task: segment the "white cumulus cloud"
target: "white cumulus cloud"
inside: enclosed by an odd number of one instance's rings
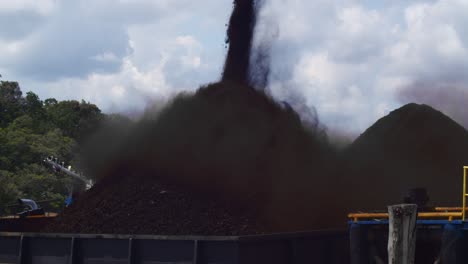
[[[280,101],[300,102],[301,107],[315,108],[321,120],[332,130],[343,130],[358,134],[380,117],[407,102],[429,103],[468,127],[464,106],[468,100],[468,15],[468,0],[365,1],[351,0],[266,0],[259,19],[261,27],[256,39],[258,46],[271,48],[271,72],[268,89]],[[165,99],[181,91],[192,91],[200,85],[219,79],[226,51],[224,47],[225,32],[232,6],[232,0],[210,0],[200,1],[178,0],[100,0],[96,1],[78,0],[22,0],[14,1],[0,0],[0,24],[9,23],[9,27],[0,27],[0,69],[3,79],[19,80],[24,90],[33,90],[43,97],[55,97],[59,99],[84,99],[96,103],[105,111],[132,111],[144,109],[149,101]]]

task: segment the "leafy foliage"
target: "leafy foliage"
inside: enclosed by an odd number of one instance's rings
[[[41,165],[41,161],[46,157],[52,155],[60,158],[68,164],[78,159],[75,153],[79,153],[78,143],[96,130],[99,124],[105,117],[96,105],[83,101],[58,101],[54,98],[50,98],[43,101],[34,92],[27,92],[24,97],[18,82],[0,81],[0,207],[14,203],[19,198],[28,198],[36,200],[56,200],[55,207],[61,207],[71,181],[69,177],[54,173],[48,168]]]
[[[83,101],[79,102],[74,100],[70,101],[64,101],[58,102],[54,99],[47,99],[46,102],[45,107],[47,114],[54,126],[59,128],[63,131],[64,135],[73,138],[77,140],[81,140],[93,132],[103,118],[100,110],[96,105]]]
[[[19,86],[17,82],[12,82],[2,81],[0,91],[0,127],[4,127],[7,125],[23,113],[24,98],[22,97],[22,93]]]

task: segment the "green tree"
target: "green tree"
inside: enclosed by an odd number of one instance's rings
[[[47,109],[57,104],[59,102],[54,98],[49,98],[45,100],[44,103],[45,108]]]
[[[94,132],[105,117],[96,105],[83,101],[58,101],[53,98],[49,98],[44,101],[40,100],[39,96],[32,92],[27,92],[25,98],[17,82],[9,82],[1,81],[0,86],[0,207],[10,203],[15,203],[17,198],[30,198],[38,200],[58,199],[63,201],[68,192],[68,186],[71,180],[68,176],[53,173],[50,169],[40,164],[43,159],[50,155],[58,157],[68,164],[77,159],[79,151],[77,140],[82,140],[89,134]],[[55,206],[60,207],[63,202],[57,202]]]
[[[45,157],[51,155],[61,157],[66,161],[71,161],[73,154],[72,150],[76,145],[74,140],[63,135],[60,129],[51,130],[43,134],[35,134],[30,126],[34,126],[34,122],[31,117],[24,115],[17,119],[6,128],[0,130],[0,143],[2,147],[0,150],[0,156],[4,158],[0,160],[1,169],[14,170],[22,166],[22,164],[28,164],[40,162]]]
[[[29,164],[18,170],[14,177],[16,186],[20,191],[20,195],[33,199],[37,201],[44,200],[52,200],[58,199],[63,201],[68,192],[66,185],[70,183],[69,178],[61,175],[52,173],[46,168],[38,164]]]
[[[75,100],[58,102],[48,99],[46,103],[46,111],[54,125],[62,130],[65,135],[80,141],[82,140],[96,129],[103,118],[103,115],[100,110],[96,105],[83,101],[81,103]]]
[[[16,82],[1,81],[0,84],[0,127],[4,127],[8,125],[8,124],[19,116],[23,114],[24,98],[22,97],[22,93],[18,83]]]
[[[33,129],[38,132],[43,132],[49,128],[50,126],[48,125],[46,113],[43,103],[36,94],[32,92],[28,92],[25,98],[25,113],[31,117],[34,120],[33,125]]]
[[[14,178],[14,174],[8,171],[2,170],[0,170],[0,207],[4,206],[13,202],[21,195],[18,187],[16,183]]]

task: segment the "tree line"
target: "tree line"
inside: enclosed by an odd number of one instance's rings
[[[56,200],[53,206],[60,207],[67,194],[70,181],[69,177],[55,173],[41,163],[44,158],[51,155],[59,158],[67,164],[79,164],[79,146],[86,138],[96,130],[101,122],[107,118],[96,105],[85,101],[68,100],[60,101],[53,98],[49,98],[42,101],[37,94],[30,92],[23,94],[18,83],[10,81],[0,81],[0,207],[15,203],[18,198],[28,198],[36,200]]]

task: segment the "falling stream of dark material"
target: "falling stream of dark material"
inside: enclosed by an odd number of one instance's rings
[[[248,84],[249,78],[249,68],[251,51],[256,19],[255,0],[234,0],[234,8],[229,23],[226,42],[229,43],[229,48],[225,63],[224,70],[222,77],[222,81],[233,81],[242,84]]]

